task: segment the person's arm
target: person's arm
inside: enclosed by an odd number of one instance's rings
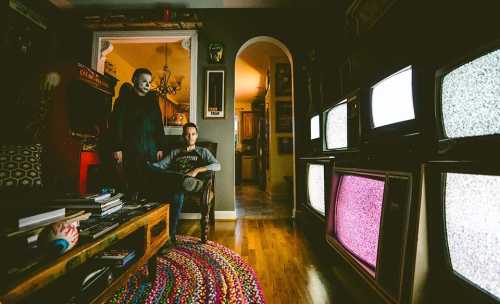
[[[126,108],[125,103],[126,103],[124,98],[117,98],[114,107],[111,118],[111,124],[113,140],[113,156],[115,160],[119,163],[121,163],[123,159],[123,153],[124,143],[123,145],[124,137],[124,124]]]
[[[166,157],[161,160],[151,164],[153,166],[162,169],[167,169],[171,164],[175,156],[176,155],[178,154],[178,150],[176,148],[175,150],[171,150],[166,156]]]
[[[221,165],[220,163],[207,148],[204,148],[203,151],[202,156],[207,164],[208,165],[204,166],[206,169],[206,171],[220,171],[221,169]]]
[[[165,139],[166,139],[164,131],[163,123],[161,115],[161,111],[159,105],[159,97],[155,94],[153,94],[153,117],[154,135],[155,143],[157,147],[157,160],[161,160],[163,157],[165,149]]]
[[[208,171],[219,171],[221,170],[221,166],[219,162],[208,149],[204,148],[202,148],[200,152],[201,156],[203,160],[207,165],[200,167],[196,168],[192,170],[185,175],[188,175],[194,177],[201,173]]]

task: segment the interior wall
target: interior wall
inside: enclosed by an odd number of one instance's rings
[[[204,24],[199,36],[199,53],[198,110],[200,138],[218,142],[218,157],[223,168],[216,176],[216,211],[233,211],[235,200],[234,174],[235,150],[233,124],[234,126],[234,77],[236,53],[245,42],[256,36],[271,36],[283,42],[294,55],[297,50],[304,48],[309,40],[307,35],[308,29],[295,20],[317,17],[312,15],[305,15],[295,10],[249,9],[242,10],[238,9],[231,10],[201,10],[197,12]],[[205,90],[203,83],[205,69],[209,67],[207,47],[209,42],[218,41],[224,43],[224,54],[225,60],[224,64],[219,66],[225,69],[226,73],[225,108],[225,118],[217,120],[203,119],[204,94]],[[312,21],[309,25],[314,25]]]
[[[118,79],[118,81],[115,87],[115,94],[113,97],[113,104],[118,97],[121,86],[125,83],[131,83],[131,77],[135,69],[129,62],[120,55],[118,51],[113,51],[106,57],[116,66],[116,75],[113,76]]]
[[[181,81],[181,89],[174,95],[169,95],[169,100],[175,103],[182,103],[189,104],[190,88],[190,61],[189,52],[181,46],[181,42],[173,43],[113,43],[113,51],[107,55],[106,60],[110,62],[115,66],[117,75],[115,77],[119,80],[115,89],[117,98],[121,85],[125,82],[131,83],[131,77],[135,69],[141,67],[146,67],[153,73],[153,84],[158,85],[159,79],[163,74],[164,65],[166,64],[172,72],[170,83],[175,83],[175,80]]]
[[[283,197],[287,196],[288,186],[285,181],[284,176],[293,176],[293,154],[280,154],[278,151],[278,137],[293,137],[293,132],[277,132],[276,123],[276,107],[277,102],[292,102],[291,97],[293,96],[276,96],[276,63],[286,63],[290,64],[288,58],[283,56],[283,57],[269,57],[270,81],[270,90],[266,97],[266,106],[269,110],[270,127],[269,142],[269,168],[267,176],[266,191],[271,197]]]

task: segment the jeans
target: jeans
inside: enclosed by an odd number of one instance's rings
[[[182,187],[182,183],[186,174],[170,170],[166,170],[153,167],[149,167],[148,174],[150,180],[148,183],[150,188],[148,197],[153,200],[162,201],[167,199],[171,201],[169,216],[169,229],[170,239],[174,240],[176,235],[177,227],[184,201],[185,194]],[[209,176],[209,172],[203,172],[198,175],[197,178],[204,180]]]
[[[170,237],[171,240],[175,240],[176,233],[177,229],[177,225],[181,214],[182,208],[184,201],[184,192],[180,191],[181,192],[174,193],[172,197],[172,203],[170,207],[169,233]]]

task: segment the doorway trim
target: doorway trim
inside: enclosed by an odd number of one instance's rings
[[[269,36],[256,36],[248,40],[239,48],[237,53],[235,59],[249,46],[255,43],[260,42],[265,42],[270,43],[276,46],[282,50],[285,54],[289,61],[291,66],[291,93],[292,115],[292,132],[294,140],[293,141],[293,150],[292,154],[293,160],[293,199],[292,218],[295,218],[296,214],[296,166],[295,161],[296,157],[295,140],[295,132],[294,109],[295,100],[294,83],[294,64],[293,57],[287,46],[279,40],[273,37]],[[235,111],[235,102],[233,102],[233,114]],[[236,64],[235,66],[235,76],[236,74]],[[235,78],[235,88],[236,86],[236,76]],[[234,145],[234,151],[236,151],[236,147]],[[236,202],[236,196],[235,199]]]
[[[146,43],[161,42],[165,43],[170,42],[189,39],[190,61],[190,109],[189,118],[190,122],[196,123],[197,119],[197,104],[198,70],[198,33],[194,30],[178,30],[156,31],[151,30],[147,31],[99,31],[93,32],[93,43],[92,50],[91,67],[102,74],[104,72],[98,70],[98,63],[103,53],[108,47],[105,42],[106,40],[120,41],[124,43]],[[175,128],[173,133],[165,128],[166,134],[172,134],[179,135],[183,132],[181,128]]]

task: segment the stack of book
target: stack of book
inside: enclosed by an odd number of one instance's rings
[[[113,195],[107,193],[105,194],[95,194],[79,196],[78,197],[70,196],[54,200],[52,207],[62,207],[67,209],[71,209],[84,210],[91,212],[94,216],[103,217],[114,213],[118,211],[123,208],[123,203],[122,198],[124,194],[120,193]]]
[[[99,255],[97,259],[109,265],[112,265],[119,268],[123,267],[130,263],[134,259],[136,255],[135,250],[131,249],[117,248],[113,248],[115,249],[110,249],[106,250]]]

